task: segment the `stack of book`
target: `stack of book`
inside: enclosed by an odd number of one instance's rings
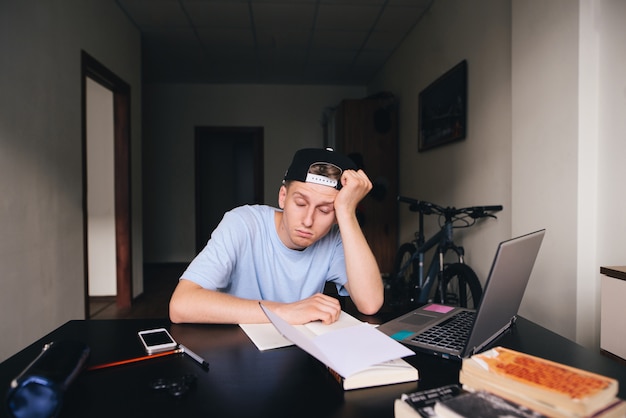
[[[395,418],[503,418],[545,418],[545,416],[528,408],[502,398],[492,393],[483,391],[471,392],[464,390],[458,385],[450,385],[406,394],[395,400],[394,409]]]
[[[618,383],[615,379],[501,347],[497,347],[463,360],[459,381],[463,386],[450,397],[451,390],[439,391],[442,395],[438,396],[435,390],[406,394],[396,400],[395,409],[396,418],[423,417],[482,417],[499,416],[522,417],[558,417],[579,418],[588,417],[599,418],[626,417],[626,402],[617,397]],[[426,407],[419,399],[430,396],[430,406]]]
[[[472,390],[484,390],[537,411],[548,416],[559,417],[610,417],[615,416],[624,417],[626,413],[626,402],[617,398],[618,382],[611,378],[501,347],[497,347],[463,360],[459,379],[465,388]]]

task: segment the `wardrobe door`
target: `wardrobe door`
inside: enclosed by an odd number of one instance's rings
[[[398,132],[397,109],[394,99],[386,96],[382,98],[369,98],[357,100],[343,100],[337,109],[334,120],[335,128],[335,148],[353,158],[358,165],[365,170],[373,184],[372,190],[359,206],[358,214],[363,232],[377,260],[382,274],[386,275],[391,273],[398,240],[398,207],[397,203],[398,185]]]

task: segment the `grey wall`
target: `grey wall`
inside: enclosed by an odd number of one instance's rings
[[[624,137],[626,102],[624,98],[626,53],[619,41],[626,38],[626,3],[616,0],[596,1],[484,0],[472,3],[461,0],[438,0],[393,57],[370,89],[394,91],[400,98],[400,193],[453,206],[499,202],[506,208],[495,220],[464,232],[463,239],[469,253],[468,260],[485,280],[498,241],[545,227],[547,234],[521,307],[522,315],[566,337],[594,349],[599,348],[600,265],[624,265],[626,242],[626,197],[622,192],[626,169],[622,162],[626,151]],[[417,130],[417,96],[430,82],[462,59],[468,59],[469,73],[468,138],[464,141],[421,154],[416,152]],[[402,239],[409,239],[415,224],[407,210],[401,213]]]
[[[153,86],[146,88],[147,106],[142,110],[140,75],[140,36],[112,2],[68,0],[32,2],[0,2],[0,48],[4,57],[0,72],[0,234],[0,336],[0,361],[69,319],[83,318],[82,194],[80,88],[80,49],[84,49],[132,86],[133,243],[135,291],[141,290],[142,229],[141,116],[145,111],[146,196],[150,196],[150,207],[146,209],[146,261],[186,261],[193,255],[193,212],[190,153],[194,125],[266,126],[265,199],[271,204],[286,161],[298,147],[322,145],[320,122],[322,107],[381,90],[390,90],[400,98],[400,192],[448,204],[502,203],[506,209],[498,219],[469,231],[462,237],[472,255],[469,260],[484,278],[497,241],[545,225],[549,232],[523,304],[523,315],[590,347],[597,346],[600,265],[624,265],[626,198],[623,193],[626,117],[624,69],[626,58],[624,49],[626,4],[619,0],[499,1],[439,0],[368,89],[315,88],[286,86]],[[470,132],[465,142],[417,154],[417,96],[422,88],[461,59],[468,59],[470,71]],[[415,227],[414,218],[401,211],[401,239],[408,239]],[[445,163],[451,170],[437,181],[430,173]],[[189,113],[175,112],[176,103]]]
[[[400,159],[399,190],[401,194],[447,206],[504,205],[504,210],[497,214],[498,220],[490,219],[479,223],[470,229],[456,229],[455,235],[467,248],[466,260],[483,280],[488,273],[497,243],[503,238],[511,235],[512,208],[511,203],[511,46],[510,3],[497,0],[473,2],[438,0],[397,51],[371,86],[369,90],[390,90],[399,97]],[[468,106],[467,138],[463,141],[418,153],[418,97],[421,90],[462,60],[468,61]],[[417,227],[417,217],[404,206],[400,206],[400,240],[405,242],[411,239]],[[427,217],[425,221],[429,232],[435,232],[439,221],[434,217]]]
[[[342,99],[365,97],[365,87],[316,86],[233,85],[145,85],[144,90],[145,115],[144,150],[144,203],[145,207],[144,232],[145,262],[189,262],[195,255],[194,134],[194,126],[264,126],[264,187],[265,203],[276,206],[279,186],[294,152],[299,148],[323,146],[322,113],[327,106],[337,106]],[[232,175],[225,171],[224,176]]]
[[[505,209],[498,217],[457,234],[468,250],[467,260],[485,280],[498,242],[543,227],[547,234],[521,308],[521,314],[562,335],[594,349],[599,345],[599,268],[603,265],[623,265],[626,235],[614,232],[626,230],[626,197],[619,191],[626,172],[620,160],[625,153],[624,130],[624,75],[625,53],[619,42],[626,34],[619,22],[626,18],[625,5],[617,0],[595,2],[591,0],[519,1],[484,0],[469,3],[462,0],[438,0],[367,89],[368,93],[391,90],[400,102],[400,193],[446,205],[503,204]],[[418,93],[440,75],[465,58],[469,65],[468,139],[423,153],[417,153]],[[195,114],[176,126],[168,125],[165,154],[188,158],[190,130],[203,111],[205,120],[213,120],[203,106],[221,116],[214,121],[227,120],[226,124],[255,124],[269,119],[264,110],[250,114],[234,109],[242,96],[266,89],[255,87],[243,92],[234,87],[203,87],[158,86],[149,92],[157,94],[159,108],[180,107]],[[179,191],[183,208],[175,201],[176,211],[163,210],[158,223],[163,226],[173,219],[184,227],[161,237],[185,240],[171,243],[153,243],[155,259],[179,261],[192,254],[191,192]],[[400,208],[401,240],[410,240],[417,224],[413,214]],[[277,161],[274,152],[288,158],[283,135],[272,136],[272,145],[267,147],[266,164]],[[168,176],[167,188],[191,188],[189,171],[179,166],[175,176]],[[155,130],[166,128],[162,121],[164,113],[150,111],[146,129]],[[272,189],[266,186],[266,198],[270,204]],[[266,182],[272,180],[271,167],[266,173]],[[277,168],[274,177],[281,177]]]
[[[72,0],[43,1],[0,1],[0,50],[3,56],[0,70],[0,298],[0,361],[69,320],[84,318],[84,292],[81,128],[81,50],[84,50],[131,85],[133,191],[140,190],[141,100],[140,71],[140,35],[113,2]],[[133,196],[133,243],[135,290],[141,291],[141,206],[140,193]]]

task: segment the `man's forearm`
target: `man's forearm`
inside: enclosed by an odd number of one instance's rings
[[[381,308],[384,301],[384,288],[378,265],[355,216],[343,215],[337,217],[342,238],[348,279],[347,288],[354,303],[359,311],[365,314],[374,314]]]
[[[204,289],[192,283],[185,283],[182,279],[171,297],[169,310],[172,323],[213,323],[228,324],[251,323],[262,323],[269,321],[258,305],[258,301],[243,299],[230,295],[215,291]]]

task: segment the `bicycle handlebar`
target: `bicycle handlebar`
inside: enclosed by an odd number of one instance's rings
[[[398,196],[396,200],[409,204],[409,210],[413,212],[420,212],[427,215],[435,213],[444,216],[448,219],[450,219],[456,215],[465,214],[475,219],[485,217],[497,217],[490,212],[495,212],[503,209],[503,205],[475,206],[462,208],[448,207],[443,207],[427,201],[419,201],[419,200],[403,196]]]

